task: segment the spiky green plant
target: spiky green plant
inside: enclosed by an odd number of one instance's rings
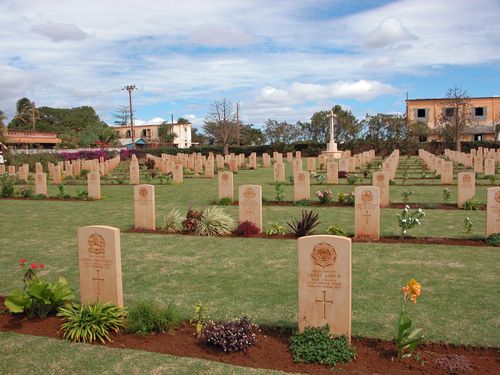
[[[168,233],[173,233],[178,232],[181,230],[182,226],[182,221],[183,217],[179,211],[175,208],[174,208],[165,215],[163,221],[163,229]]]
[[[125,327],[124,320],[126,316],[126,310],[122,307],[109,303],[99,303],[89,305],[73,304],[67,308],[59,308],[57,315],[63,318],[65,322],[60,326],[64,333],[64,338],[72,341],[90,343],[98,340],[105,344],[106,340],[111,341],[110,336],[111,331],[116,332]]]
[[[214,236],[229,235],[233,230],[235,226],[235,222],[233,218],[228,215],[222,208],[216,206],[212,206],[203,210],[203,214],[199,220],[195,229],[195,234],[203,236]]]
[[[291,229],[293,234],[297,237],[308,236],[306,235],[312,234],[313,229],[320,224],[319,220],[319,214],[314,212],[311,210],[302,210],[302,215],[301,219],[292,218],[292,221],[287,223]]]

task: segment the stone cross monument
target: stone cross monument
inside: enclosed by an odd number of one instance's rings
[[[330,140],[328,144],[327,145],[327,150],[322,152],[323,155],[329,156],[333,156],[334,159],[340,159],[342,154],[341,151],[338,151],[334,136],[334,124],[336,120],[336,116],[333,112],[333,110],[330,110],[330,112],[328,116],[330,124]]]

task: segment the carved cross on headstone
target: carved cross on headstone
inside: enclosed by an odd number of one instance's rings
[[[321,300],[315,299],[315,302],[318,303],[323,303],[323,318],[326,319],[326,303],[333,304],[333,300],[329,301],[330,300],[326,300],[326,291],[322,291],[323,295],[323,299]]]
[[[252,205],[251,207],[250,205],[246,211],[247,215],[248,213],[251,220],[249,221],[253,222],[254,217],[253,216],[254,213],[256,213],[253,209]]]
[[[101,294],[100,283],[101,281],[105,281],[104,280],[103,278],[100,278],[99,271],[97,268],[96,273],[97,271],[97,276],[96,278],[92,278],[92,280],[97,281],[97,287],[98,285],[97,294],[97,301],[99,301],[99,298]]]
[[[368,210],[366,210],[365,215],[364,213],[363,217],[366,217],[366,224],[369,224],[369,218],[372,216],[370,215]]]

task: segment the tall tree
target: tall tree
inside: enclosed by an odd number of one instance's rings
[[[472,123],[472,106],[467,91],[459,87],[455,86],[447,91],[445,108],[439,117],[437,125],[437,129],[441,134],[446,142],[455,145],[455,150],[460,152],[461,148],[460,138],[471,125]]]
[[[4,112],[0,110],[0,144],[5,144],[6,142],[7,134],[7,130],[5,126],[4,122],[7,118],[4,113]],[[1,148],[0,146],[0,150],[1,152]]]
[[[158,131],[158,136],[161,143],[172,144],[175,139],[177,136],[173,131],[173,125],[165,121],[159,126]]]
[[[16,114],[9,124],[9,128],[17,129],[22,130],[31,130],[36,127],[36,123],[39,118],[39,110],[34,107],[34,103],[26,97],[24,97],[17,101],[16,106]]]
[[[244,146],[247,145],[263,145],[265,142],[265,136],[261,129],[255,128],[253,124],[240,124],[240,145]]]
[[[182,117],[179,117],[177,120],[177,124],[190,124],[189,120],[186,119]]]
[[[113,123],[118,126],[126,126],[130,123],[129,118],[130,120],[130,114],[129,107],[127,106],[119,106],[112,115],[114,119]]]
[[[264,133],[266,137],[267,142],[273,145],[280,144],[290,144],[298,140],[300,136],[301,131],[300,127],[296,126],[295,124],[289,123],[285,121],[281,122],[272,119],[268,119],[264,127]]]
[[[216,101],[212,104],[209,112],[204,121],[203,130],[210,137],[212,137],[223,146],[223,151],[225,155],[229,154],[229,145],[231,141],[236,133],[237,122],[236,121],[236,114],[232,103],[228,99],[224,98],[222,100]]]

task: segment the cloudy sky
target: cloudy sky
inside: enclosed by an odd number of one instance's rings
[[[112,114],[117,107],[128,104],[128,94],[120,88],[133,83],[140,89],[133,94],[138,121],[186,117],[199,127],[213,101],[225,97],[240,104],[243,122],[261,124],[269,118],[292,121],[307,120],[316,111],[340,104],[362,117],[369,112],[403,112],[406,92],[411,98],[440,97],[451,87],[457,85],[467,90],[470,96],[500,96],[500,0],[494,0],[214,0],[149,0],[145,1],[115,0],[0,0],[0,109],[12,118],[18,98],[27,96],[39,106],[70,107],[91,104],[105,121],[113,122]]]

